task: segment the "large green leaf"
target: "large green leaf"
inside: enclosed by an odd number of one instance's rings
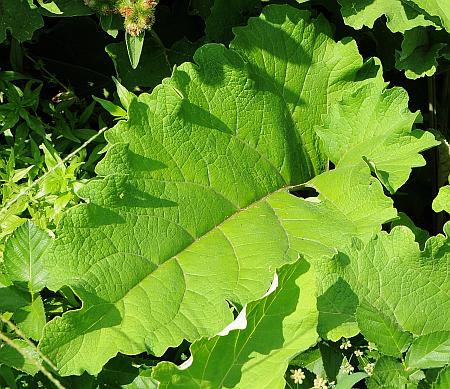
[[[415,339],[407,353],[406,359],[406,363],[408,367],[425,369],[441,367],[450,363],[450,331],[439,331],[437,332],[433,332]]]
[[[303,146],[310,160],[310,169],[316,174],[321,172],[328,163],[321,141],[316,134],[315,127],[323,125],[329,107],[336,105],[346,93],[357,90],[362,84],[370,83],[383,84],[383,80],[374,61],[368,61],[364,67],[357,53],[356,42],[347,39],[337,43],[327,37],[331,35],[331,27],[321,15],[315,20],[311,20],[310,14],[304,10],[285,14],[271,12],[262,14],[260,18],[249,19],[248,27],[233,29],[236,36],[230,46],[247,60],[258,86],[279,96],[287,106],[303,140]]]
[[[348,242],[353,235],[365,239],[381,229],[381,224],[395,216],[391,201],[384,196],[381,185],[374,179],[360,156],[360,163],[320,175],[309,183],[320,192],[319,198],[301,199],[287,193],[325,169],[328,162],[313,129],[324,122],[331,105],[339,103],[343,94],[367,83],[383,83],[380,73],[369,73],[376,81],[363,77],[372,66],[363,64],[354,42],[335,42],[329,37],[330,27],[324,19],[311,20],[309,14],[286,6],[272,6],[265,9],[261,17],[250,20],[249,27],[239,29],[231,50],[219,45],[207,45],[196,52],[194,64],[184,64],[150,94],[144,94],[130,103],[128,118],[107,133],[109,152],[97,168],[100,178],[92,181],[79,193],[88,203],[70,209],[60,223],[47,265],[52,290],[69,285],[84,303],[81,310],[69,312],[47,324],[40,347],[58,365],[61,374],[97,373],[106,361],[117,353],[134,354],[146,351],[160,355],[170,346],[178,345],[184,338],[190,341],[215,335],[233,320],[227,300],[242,306],[261,297],[267,290],[277,268],[297,260],[300,251],[308,257],[334,253],[337,243]]]
[[[245,329],[231,331],[229,335],[216,337],[199,341],[191,347],[193,362],[191,366],[183,370],[171,363],[165,362],[161,363],[155,368],[153,377],[160,382],[160,388],[201,388],[205,387],[218,388],[284,388],[286,383],[283,377],[291,357],[313,345],[317,339],[316,327],[317,319],[315,275],[310,266],[303,258],[296,263],[287,265],[280,270],[278,287],[275,291],[263,299],[248,305],[246,317],[247,324]]]
[[[14,38],[22,42],[31,39],[34,31],[40,28],[44,25],[43,19],[38,10],[37,7],[31,8],[28,0],[0,0],[0,43],[6,39],[6,31],[9,30]]]
[[[422,10],[430,17],[434,17],[440,20],[435,22],[441,25],[450,33],[450,2],[441,0],[407,0]]]
[[[375,21],[382,16],[385,15],[387,19],[387,26],[394,32],[404,32],[418,26],[427,26],[434,25],[429,15],[425,14],[417,5],[420,0],[337,0],[341,5],[341,12],[344,18],[345,23],[357,29],[361,29],[364,26],[373,27]],[[442,0],[431,0],[433,2]],[[423,0],[424,3],[430,0]]]
[[[420,251],[412,232],[405,227],[395,227],[390,234],[381,233],[365,245],[355,241],[352,246],[331,260],[326,260],[322,270],[334,275],[334,279],[343,284],[357,296],[358,303],[348,309],[349,315],[356,312],[356,317],[360,330],[368,340],[376,343],[380,351],[388,355],[398,355],[405,350],[411,341],[410,333],[417,336],[424,335],[437,331],[450,330],[450,326],[447,319],[450,313],[449,291],[449,276],[450,248],[448,238],[441,235],[430,239],[426,242],[424,251]],[[336,292],[329,292],[331,301],[338,301],[341,297]],[[450,226],[447,225],[447,235]]]

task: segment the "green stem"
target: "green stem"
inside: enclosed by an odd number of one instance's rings
[[[436,130],[438,130],[437,110],[436,105],[437,96],[436,85],[436,80],[434,76],[428,78],[428,99],[429,121],[429,128]],[[435,198],[438,193],[440,185],[440,165],[439,148],[435,148],[432,154],[431,167],[434,177],[432,184],[432,197]],[[436,234],[443,230],[442,229],[444,222],[443,213],[433,213],[433,229],[432,233]]]
[[[9,338],[0,331],[0,339],[6,344],[17,351],[21,355],[23,356],[25,360],[29,360],[33,364],[54,384],[56,388],[61,389],[65,389],[65,387],[40,363],[26,353]]]
[[[0,321],[1,321],[5,324],[13,331],[31,347],[36,350],[38,354],[42,359],[44,361],[54,370],[56,371],[58,370],[56,366],[50,361],[48,357],[46,357],[24,333],[16,326],[9,320],[4,317],[0,313]]]

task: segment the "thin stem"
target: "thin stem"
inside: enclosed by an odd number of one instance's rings
[[[429,128],[436,130],[438,129],[436,105],[437,96],[436,87],[436,80],[434,76],[428,78],[428,94],[429,116]],[[431,166],[434,176],[432,187],[432,193],[434,199],[437,195],[439,190],[440,165],[439,148],[435,148],[432,153]],[[443,226],[443,221],[444,221],[442,213],[433,213],[433,234],[436,234],[440,232]]]
[[[166,63],[168,67],[170,72],[172,71],[172,66],[170,62],[169,58],[167,54],[167,50],[159,37],[153,29],[151,29],[150,32],[150,34],[157,44],[162,48]]]
[[[442,94],[441,103],[442,101],[442,107],[441,112],[439,116],[439,130],[447,140],[449,133],[448,135],[449,130],[448,125],[449,121],[450,97],[450,71],[447,71],[444,76],[444,80]]]
[[[54,370],[56,371],[58,370],[56,366],[51,362],[49,358],[44,355],[36,346],[33,342],[31,342],[25,334],[16,326],[9,320],[5,318],[0,313],[0,320],[7,325],[22,339],[30,346],[34,349],[35,349],[38,354],[42,359],[44,361]]]
[[[3,342],[9,346],[14,349],[26,359],[36,366],[58,389],[66,389],[44,366],[33,358],[33,357],[29,355],[17,345],[9,338],[0,331],[0,338]]]
[[[38,61],[37,61],[29,55],[30,54],[25,53],[25,57],[31,61],[34,65],[39,66],[43,73],[45,73],[51,82],[53,82],[61,86],[65,91],[69,91],[71,89],[68,87],[59,80],[58,80],[56,76],[51,73],[43,66],[39,65]]]

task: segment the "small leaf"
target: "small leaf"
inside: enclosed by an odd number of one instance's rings
[[[121,107],[116,105],[110,101],[94,96],[92,96],[95,101],[96,101],[106,110],[114,117],[123,118],[127,116],[127,112],[122,108]]]
[[[33,299],[30,304],[16,311],[13,316],[13,319],[17,324],[25,335],[30,338],[38,341],[41,337],[43,329],[46,323],[46,319],[44,307],[43,302],[41,297],[38,293]]]
[[[19,181],[26,177],[27,177],[29,171],[35,167],[36,166],[32,165],[25,168],[19,169],[17,169],[14,175],[11,179],[11,182],[17,183]]]
[[[365,373],[359,372],[357,372],[346,376],[339,380],[337,384],[334,388],[337,389],[351,389],[356,383],[369,376]]]
[[[142,51],[144,40],[145,34],[145,30],[137,36],[133,36],[127,33],[126,34],[126,41],[127,49],[131,65],[133,69],[136,69],[139,63],[140,58]]]
[[[48,2],[47,2],[43,0],[38,0],[39,5],[51,13],[56,15],[60,15],[64,13],[62,12],[54,1]]]
[[[5,246],[4,259],[3,265],[10,280],[14,282],[26,282],[31,293],[39,292],[45,286],[47,274],[44,268],[43,261],[43,257],[52,240],[49,235],[35,226],[30,220],[20,226],[8,240]]]
[[[112,14],[108,14],[106,15],[101,15],[100,18],[100,24],[102,28],[106,33],[114,38],[116,38],[119,33],[119,30],[123,28],[123,20],[121,16],[120,15]],[[122,42],[125,47],[125,42]],[[128,59],[127,57],[127,61],[128,63]]]
[[[114,82],[116,86],[117,92],[118,95],[120,100],[123,107],[128,111],[129,106],[134,97],[136,99],[136,95],[129,91],[114,77],[113,78]]]
[[[438,41],[434,42],[432,34],[422,27],[417,27],[405,32],[401,52],[397,53],[396,60],[396,68],[400,70],[405,70],[405,76],[411,79],[415,79],[426,76],[430,77],[435,73],[438,66],[438,59],[440,50],[447,45],[446,44]]]
[[[432,204],[432,207],[435,212],[440,212],[445,211],[450,214],[450,185],[446,185],[446,186],[440,188],[439,192],[437,196],[434,200]]]
[[[41,12],[44,16],[53,17],[66,17],[85,16],[93,14],[93,10],[84,4],[83,0],[54,0],[50,3],[51,5],[50,9],[44,7]],[[38,0],[40,4],[46,2],[46,0]],[[53,12],[57,10],[60,12]]]
[[[408,351],[406,358],[406,362],[409,367],[424,369],[435,368],[441,367],[450,363],[450,331],[440,331],[438,332],[434,332],[420,337],[415,340]]]
[[[364,86],[353,93],[345,94],[341,101],[332,106],[326,125],[322,128],[316,127],[316,131],[321,138],[323,142],[331,161],[338,166],[347,166],[360,163],[362,156],[386,188],[393,193],[406,182],[413,167],[424,166],[426,162],[420,152],[439,144],[431,133],[411,129],[419,113],[411,113],[408,109],[408,94],[401,88],[384,89],[384,85],[375,82]]]

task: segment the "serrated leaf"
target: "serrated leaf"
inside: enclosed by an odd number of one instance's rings
[[[336,43],[327,35],[331,29],[324,19],[311,20],[309,14],[287,6],[266,7],[261,18],[251,19],[249,27],[240,29],[231,49],[218,45],[207,45],[197,51],[194,64],[185,63],[150,94],[142,94],[130,104],[127,121],[122,121],[105,135],[110,145],[106,158],[96,167],[99,178],[90,182],[79,193],[87,202],[68,211],[58,226],[57,237],[48,260],[52,290],[68,285],[83,301],[83,309],[69,312],[47,324],[40,347],[59,366],[61,375],[78,374],[85,370],[96,374],[107,360],[118,353],[135,354],[144,351],[158,355],[185,339],[190,342],[215,335],[233,320],[226,300],[242,306],[261,297],[266,291],[277,268],[295,261],[303,250],[306,257],[334,253],[336,245],[347,243],[355,235],[365,240],[381,229],[381,224],[395,217],[392,201],[384,196],[380,183],[372,177],[361,156],[361,165],[340,168],[315,178],[309,183],[321,193],[317,199],[300,199],[287,193],[326,168],[328,158],[318,149],[314,126],[322,123],[330,106],[340,99],[344,91],[370,82],[361,76],[367,70],[353,42]],[[381,73],[368,73],[382,83]]]
[[[249,304],[247,311],[247,325],[245,329],[232,331],[228,336],[217,336],[209,340],[202,340],[191,346],[193,365],[182,371],[173,363],[163,362],[155,367],[153,376],[160,384],[159,388],[193,387],[206,387],[219,388],[223,387],[244,388],[254,387],[280,389],[285,388],[286,383],[283,377],[291,357],[315,344],[317,340],[316,326],[317,322],[315,275],[306,260],[301,259],[296,263],[283,267],[280,271],[278,288],[270,295],[259,301]]]
[[[372,376],[366,380],[367,388],[370,389],[395,389],[404,388],[411,389],[418,386],[410,386],[411,384],[408,379],[408,375],[401,363],[397,359],[390,357],[382,356],[376,363]]]
[[[450,329],[447,318],[450,312],[448,273],[450,257],[449,239],[442,236],[434,237],[427,241],[424,251],[420,251],[411,231],[403,227],[395,227],[390,234],[381,233],[365,246],[355,241],[351,247],[331,261],[324,261],[335,278],[341,277],[358,297],[360,307],[357,313],[357,320],[362,333],[370,341],[376,343],[380,350],[391,355],[399,353],[409,344],[407,331],[417,336]]]
[[[381,182],[393,193],[406,182],[411,172],[411,168],[425,165],[425,160],[419,153],[424,150],[435,146],[439,144],[431,133],[411,129],[419,113],[412,114],[408,109],[408,94],[402,89],[396,88],[383,90],[381,85],[372,83],[351,94],[345,95],[340,103],[332,106],[328,120],[324,128],[317,127],[316,131],[322,139],[325,149],[331,160],[337,167],[354,165],[360,163],[361,154],[369,164]]]
[[[23,42],[31,39],[34,31],[40,28],[44,25],[43,19],[37,8],[31,8],[27,0],[0,0],[0,43],[6,39],[6,31],[10,31],[13,37],[19,41]]]
[[[44,257],[47,249],[51,243],[51,239],[49,235],[34,225],[30,220],[18,227],[8,240],[5,246],[3,265],[9,279],[13,282],[22,282],[26,283],[31,294],[37,293],[44,288],[46,281],[47,273],[44,267]]]
[[[383,311],[363,301],[357,308],[356,315],[359,328],[366,338],[371,341],[376,342],[378,348],[380,352],[386,355],[398,357],[401,357],[403,352],[407,350],[412,341],[412,335],[401,328],[391,316],[385,315]]]
[[[415,339],[407,353],[406,358],[406,363],[408,367],[424,369],[435,368],[441,367],[450,363],[450,331],[440,331],[438,332],[433,332]]]

